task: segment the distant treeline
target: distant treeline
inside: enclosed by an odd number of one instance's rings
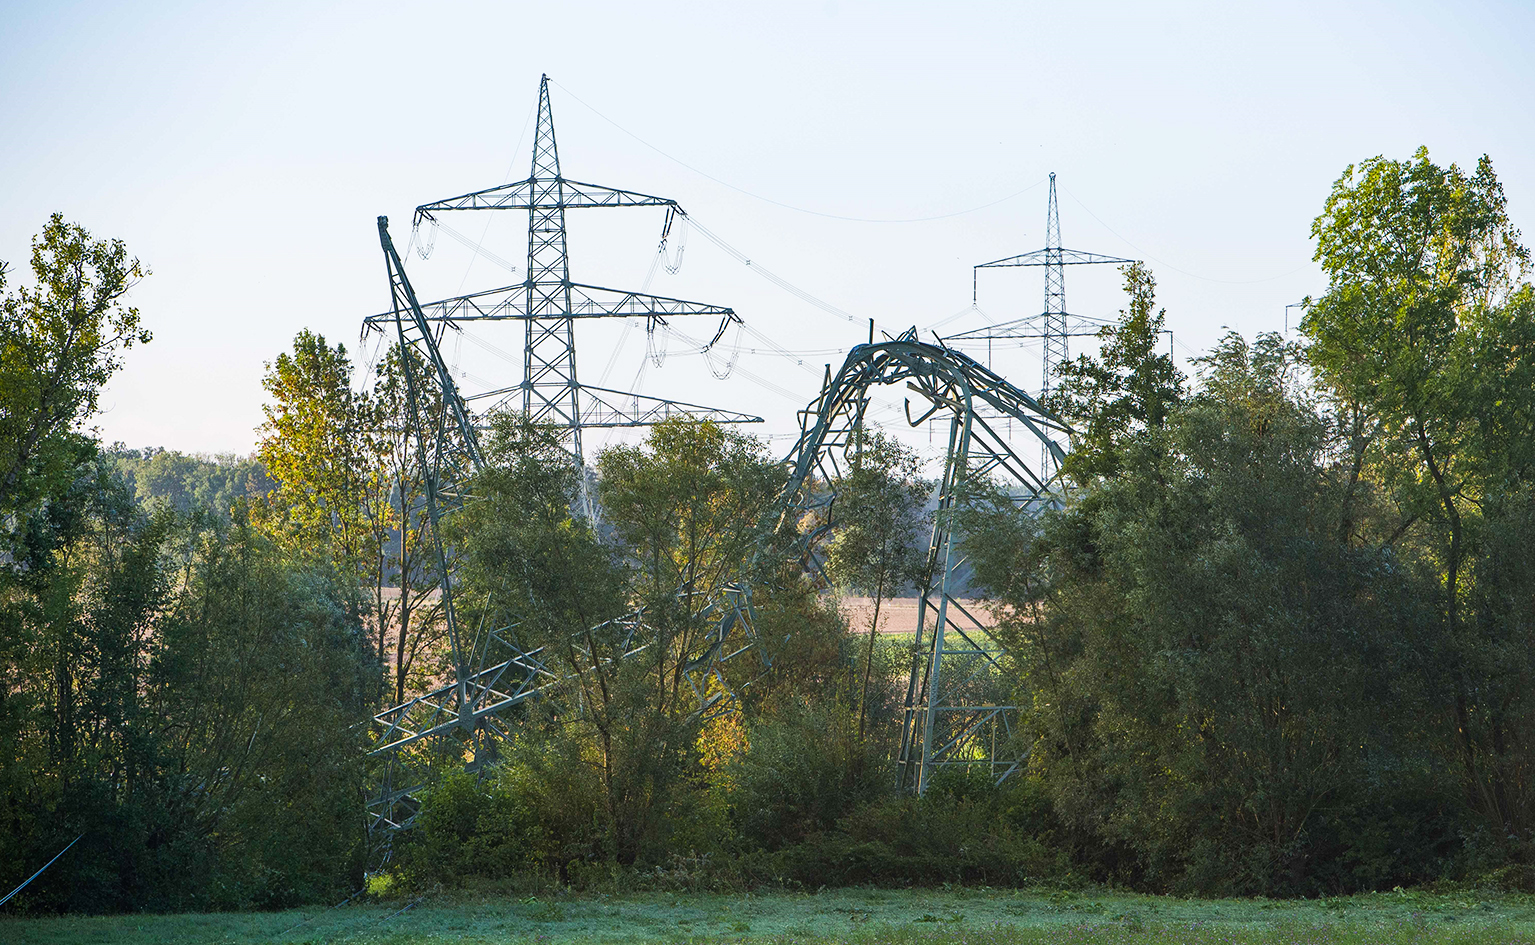
[[[146,508],[167,506],[183,513],[201,509],[226,518],[237,501],[261,498],[272,488],[273,482],[258,459],[230,454],[188,454],[156,447],[134,449],[117,442],[103,452],[117,471],[135,502]]]

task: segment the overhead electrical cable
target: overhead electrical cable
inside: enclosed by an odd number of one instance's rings
[[[745,253],[727,242],[703,224],[693,214],[687,214],[694,228],[728,255],[773,284],[809,304],[853,324],[857,324],[865,320],[823,300],[763,267]],[[876,323],[877,328],[884,329]]]
[[[598,117],[641,144],[670,161],[722,186],[757,200],[785,209],[819,217],[849,222],[880,224],[906,224],[936,221],[977,212],[1014,199],[1045,183],[1043,179],[1006,195],[976,206],[929,216],[905,218],[873,218],[834,214],[801,207],[758,194],[725,181],[664,151],[635,134],[595,108],[562,84],[551,78],[551,81]]]
[[[502,184],[509,182],[529,126],[532,122],[533,116],[539,108],[536,101],[527,114],[517,143],[512,152],[513,156],[502,176]],[[490,227],[495,218],[495,214],[487,214],[487,219],[478,244],[482,246],[487,236]],[[461,292],[472,269],[475,260],[472,256],[456,291]]]

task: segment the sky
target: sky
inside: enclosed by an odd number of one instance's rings
[[[687,340],[713,335],[711,319],[679,319],[655,338],[619,320],[577,326],[581,380],[764,416],[761,432],[781,451],[824,372],[870,330],[953,333],[1041,311],[1040,269],[986,270],[972,286],[974,264],[1043,246],[1047,174],[1057,172],[1064,246],[1147,261],[1182,365],[1226,332],[1283,331],[1287,305],[1325,290],[1309,228],[1343,168],[1376,155],[1406,159],[1421,145],[1441,164],[1492,156],[1516,223],[1535,233],[1534,5],[1510,2],[1405,3],[691,3],[88,3],[8,1],[0,36],[0,257],[23,279],[31,238],[56,210],[100,237],[119,237],[153,272],[131,294],[155,340],[128,353],[92,421],[106,441],[207,453],[251,451],[262,423],[263,369],[305,327],[348,345],[363,384],[379,340],[359,337],[362,319],[389,305],[375,218],[387,214],[395,240],[414,249],[410,220],[415,205],[527,177],[539,75],[548,73],[564,176],[672,198],[751,266],[692,230],[676,275],[653,265],[664,211],[640,209],[570,212],[572,279],[731,306],[747,324],[704,357]],[[440,230],[428,259],[412,252],[406,267],[422,298],[439,298],[519,282],[527,248],[525,213],[458,214],[444,221],[485,256]],[[517,383],[521,329],[510,323],[463,334],[444,347],[468,391]],[[1067,270],[1067,308],[1079,315],[1111,319],[1123,304],[1119,273],[1109,266]],[[993,350],[994,366],[1026,389],[1039,386],[1039,349]],[[902,394],[893,392],[879,416],[894,419]]]

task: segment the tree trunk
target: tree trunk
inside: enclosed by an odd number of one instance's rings
[[[884,583],[882,578],[876,588],[873,613],[871,620],[866,654],[865,669],[860,696],[858,730],[860,740],[864,737],[865,729],[867,699],[872,670],[872,659],[883,593]]]

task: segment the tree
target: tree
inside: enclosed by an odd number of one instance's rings
[[[1429,654],[1416,585],[1386,552],[1341,543],[1336,526],[1345,482],[1332,468],[1331,426],[1305,394],[1298,351],[1269,334],[1252,343],[1230,334],[1205,358],[1201,389],[1168,414],[1162,426],[1128,442],[1117,475],[1086,487],[1066,510],[1045,516],[1042,531],[1024,527],[1017,513],[996,529],[973,529],[970,547],[983,580],[998,583],[1007,609],[1001,633],[1028,643],[1016,649],[1028,730],[1035,736],[1030,771],[1044,780],[1082,849],[1109,874],[1179,891],[1291,893],[1425,877],[1454,826],[1430,815],[1435,787],[1414,728],[1430,700],[1423,685]],[[1390,834],[1392,851],[1371,845]]]
[[[256,455],[278,484],[270,494],[267,508],[272,518],[272,532],[298,549],[328,549],[355,568],[372,555],[368,554],[369,531],[361,509],[371,470],[365,436],[375,428],[371,401],[351,389],[352,365],[344,345],[329,346],[323,337],[305,329],[295,337],[292,350],[267,363],[263,386],[273,400],[262,407],[266,417]]]
[[[136,504],[113,456],[81,428],[126,346],[148,340],[120,299],[141,269],[118,243],[92,242],[84,231],[55,217],[33,248],[37,286],[3,299],[0,432],[8,554],[0,574],[0,822],[0,883],[11,888],[78,836],[78,844],[26,890],[12,908],[95,911],[271,906],[324,895],[360,875],[360,740],[355,727],[367,688],[357,622],[341,603],[348,585],[311,556],[303,566],[285,558],[236,517],[229,528],[195,508],[184,513],[166,501],[150,514]]]
[[[1127,440],[1139,432],[1160,427],[1181,396],[1183,382],[1170,354],[1156,353],[1165,320],[1165,310],[1155,310],[1155,278],[1140,262],[1122,266],[1130,306],[1121,312],[1118,324],[1101,329],[1102,348],[1097,356],[1083,355],[1056,367],[1057,386],[1046,403],[1077,430],[1062,471],[1082,485],[1115,474],[1121,467]]]
[[[828,548],[827,567],[834,580],[873,599],[859,700],[858,733],[861,738],[865,731],[866,712],[881,605],[887,593],[898,593],[920,579],[926,566],[926,545],[919,531],[927,518],[923,507],[933,486],[920,477],[920,461],[914,452],[880,431],[864,435],[860,430],[849,458],[849,471],[836,485],[836,532]]]
[[[442,579],[426,512],[424,472],[413,425],[421,420],[413,416],[405,375],[407,368],[419,371],[419,359],[413,351],[392,343],[379,364],[370,400],[372,429],[363,434],[370,472],[362,500],[362,511],[370,533],[370,555],[364,564],[372,593],[380,659],[385,661],[388,629],[393,628],[393,704],[402,704],[411,676],[421,674],[421,663],[428,663],[427,675],[440,668],[434,658],[440,651],[445,632],[440,595],[436,594]],[[418,408],[425,417],[435,415],[446,407],[435,384],[416,392],[426,402]]]
[[[1441,576],[1440,608],[1446,639],[1453,642],[1453,741],[1472,801],[1504,835],[1519,818],[1503,797],[1495,760],[1506,743],[1502,705],[1478,703],[1485,688],[1471,669],[1482,644],[1466,611],[1483,511],[1528,472],[1532,400],[1528,359],[1530,288],[1525,280],[1530,257],[1509,220],[1503,189],[1485,155],[1469,175],[1457,166],[1439,167],[1421,147],[1407,162],[1377,157],[1344,170],[1313,226],[1317,257],[1329,279],[1328,291],[1310,303],[1301,328],[1310,340],[1310,362],[1340,404],[1368,419],[1359,455],[1399,511],[1386,541],[1424,554]]]
[[[121,240],[93,240],[88,232],[55,213],[32,243],[31,266],[34,284],[0,298],[0,425],[0,511],[12,512],[25,508],[59,484],[78,457],[78,442],[72,438],[77,426],[94,413],[102,387],[122,365],[122,352],[138,343],[148,343],[151,334],[140,326],[138,309],[124,304],[125,295],[149,272],[137,259],[130,259]],[[0,262],[0,291],[4,289],[8,270]]]
[[[644,607],[646,624],[655,638],[644,658],[623,661],[632,681],[615,690],[625,697],[614,701],[612,720],[625,737],[613,741],[628,769],[624,778],[626,811],[618,834],[620,859],[633,858],[643,835],[658,828],[667,809],[653,802],[674,782],[695,739],[693,710],[698,706],[687,674],[708,633],[715,590],[739,574],[758,541],[759,516],[780,487],[779,471],[757,440],[707,421],[672,420],[655,425],[643,447],[615,446],[599,455],[599,500],[606,520],[631,569],[633,602]]]
[[[229,454],[210,456],[203,454],[191,455],[159,448],[131,449],[118,442],[106,452],[138,505],[147,510],[169,507],[185,514],[201,508],[227,521],[236,502],[258,502],[273,483],[258,460]]]
[[[652,799],[639,775],[656,762],[644,737],[652,722],[637,691],[635,663],[625,659],[629,649],[625,625],[610,623],[630,610],[628,577],[615,551],[574,515],[580,492],[580,472],[554,430],[530,424],[520,414],[494,413],[484,445],[485,463],[470,486],[476,499],[454,514],[445,532],[457,551],[456,598],[461,622],[501,628],[525,651],[534,651],[562,682],[539,710],[530,711],[508,764],[516,764],[517,746],[537,745],[536,754],[569,762],[558,783],[545,785],[553,796],[600,799],[585,817],[557,818],[566,829],[573,823],[592,831],[596,819],[609,855],[634,859],[637,818],[642,822]],[[558,860],[594,852],[564,835],[556,843],[583,851]]]

